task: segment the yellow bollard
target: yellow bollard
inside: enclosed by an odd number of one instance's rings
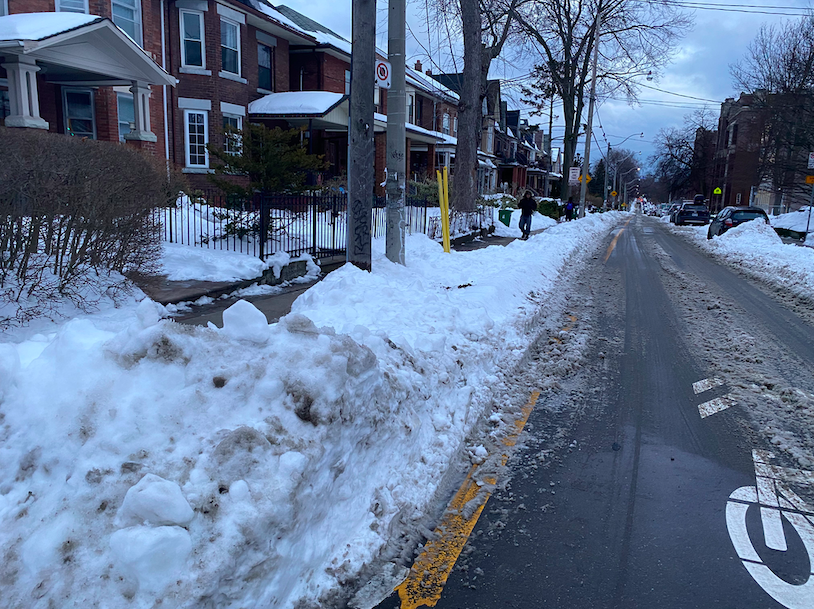
[[[445,165],[443,173],[444,206],[442,212],[442,231],[444,251],[448,253],[451,251],[450,240],[449,208],[448,172],[448,169]]]

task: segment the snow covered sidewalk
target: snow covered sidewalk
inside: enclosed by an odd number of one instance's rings
[[[272,326],[250,303],[240,301],[224,313],[224,329],[185,326],[162,318],[167,311],[147,299],[116,315],[82,316],[22,342],[0,342],[0,543],[4,553],[0,571],[5,605],[12,607],[208,607],[292,607],[305,600],[326,605],[402,530],[422,518],[451,460],[465,449],[465,436],[499,398],[492,394],[503,371],[512,369],[534,337],[527,328],[529,315],[549,296],[564,265],[591,254],[610,230],[629,216],[615,211],[555,226],[523,243],[444,255],[440,245],[419,234],[408,238],[406,267],[386,261],[383,240],[374,241],[374,273],[365,273],[347,264],[297,298],[290,314]]]

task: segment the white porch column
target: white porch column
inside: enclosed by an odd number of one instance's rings
[[[133,81],[130,90],[133,94],[134,106],[135,129],[124,136],[125,140],[130,140],[150,142],[157,142],[157,136],[151,131],[150,122],[149,98],[151,93],[150,87],[147,83]]]
[[[34,59],[24,56],[15,56],[7,59],[2,65],[7,73],[9,90],[10,114],[5,120],[5,126],[10,127],[18,127],[48,129],[50,124],[40,117],[40,113],[36,73],[40,70]]]

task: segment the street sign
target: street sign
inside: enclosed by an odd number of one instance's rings
[[[713,192],[713,194],[717,195],[721,195],[722,194],[722,190],[720,187],[716,187]]]
[[[808,184],[814,184],[814,175],[807,175],[806,178],[805,183]]]
[[[808,165],[807,169],[814,169],[814,152],[810,152],[809,154]]]
[[[590,183],[590,182],[592,179],[593,178],[589,175],[587,175],[586,182],[586,183]],[[578,178],[578,180],[581,184],[583,176],[581,174]]]
[[[614,197],[615,197],[619,194],[615,190],[611,192],[611,196]]]
[[[580,181],[580,167],[570,167],[569,170],[569,185],[577,185]]]
[[[391,87],[391,65],[388,61],[380,60],[376,62],[375,70],[376,80],[376,85],[381,88],[388,89]]]

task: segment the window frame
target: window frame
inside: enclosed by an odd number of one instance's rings
[[[133,21],[137,37],[134,39],[137,44],[143,48],[144,44],[142,11],[141,0],[132,0],[135,8],[135,20]],[[134,8],[125,4],[126,0],[111,0],[111,20],[121,29],[126,32],[115,20],[114,8],[117,4],[129,10]]]
[[[90,100],[92,131],[92,139],[96,140],[98,138],[97,131],[95,108],[95,97],[93,89],[84,87],[62,87],[63,130],[66,135],[71,135],[69,128],[69,119],[67,93],[85,93],[89,95]]]
[[[65,12],[80,13],[89,14],[89,0],[83,0],[84,7],[82,11],[71,9],[64,9],[61,5],[64,0],[55,0],[55,12]]]
[[[442,127],[441,132],[446,135],[450,135],[450,116],[448,112],[444,112],[442,116]]]
[[[258,88],[265,91],[274,92],[276,84],[275,81],[274,67],[275,61],[275,47],[259,41],[257,42],[258,52]],[[266,70],[266,67],[261,65],[260,61],[261,47],[268,49],[269,53],[269,77],[270,87],[263,87],[261,80],[261,68]]]
[[[6,16],[9,14],[8,9],[8,0],[0,0],[0,16]]]
[[[208,129],[209,115],[209,111],[205,110],[189,109],[184,109],[184,137],[185,159],[185,167],[195,169],[209,169],[209,155],[206,146],[209,142],[209,133]],[[192,164],[190,159],[191,155],[191,151],[189,121],[190,114],[199,114],[203,116],[204,138],[204,164]]]
[[[344,72],[345,84],[345,95],[349,95],[350,93],[351,81],[351,71],[349,70],[345,70]]]
[[[126,133],[122,133],[122,125],[123,123],[121,113],[121,108],[120,104],[123,99],[128,99],[133,106],[133,123],[135,123],[135,103],[132,94],[125,93],[116,91],[117,101],[117,122],[120,142],[124,142]],[[127,133],[131,133],[133,131],[129,127],[131,121],[128,121],[128,129]]]
[[[220,70],[225,73],[239,77],[241,77],[242,66],[241,39],[240,25],[239,23],[220,14],[221,41],[220,39],[221,57],[221,63]],[[235,27],[236,37],[236,48],[225,47],[223,39],[223,31],[224,25]],[[223,61],[223,55],[224,49],[236,51],[237,55],[236,65],[237,69],[236,73],[226,68]]]
[[[243,127],[243,117],[237,114],[222,112],[223,134],[223,149],[226,154],[235,155],[239,155],[242,150],[242,144],[240,136],[236,136],[235,142],[236,146],[234,150],[230,150],[228,145],[232,140],[226,135],[226,119],[234,119],[238,122],[236,128],[239,132]]]
[[[205,70],[206,66],[205,24],[205,17],[203,12],[189,9],[179,9],[179,32],[181,52],[180,51],[181,67],[186,68]],[[198,18],[200,29],[200,38],[199,42],[201,49],[201,65],[187,63],[186,42],[184,27],[184,15],[190,15]]]

